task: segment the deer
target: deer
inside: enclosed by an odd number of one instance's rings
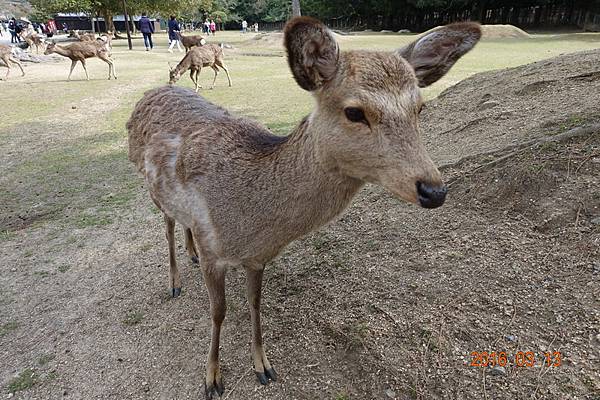
[[[81,34],[80,35],[79,30],[74,30],[73,32],[73,36],[80,41],[86,42],[87,41],[94,41],[97,39],[96,38],[95,34],[90,32]]]
[[[34,44],[36,48],[36,53],[39,54],[39,50],[40,46],[43,50],[44,48],[44,43],[42,38],[34,31],[32,31],[22,38],[27,42],[27,43],[30,48],[33,49]]]
[[[170,70],[170,77],[169,84],[173,84],[188,70],[190,70],[190,77],[195,86],[196,94],[201,87],[198,76],[202,68],[208,66],[212,68],[214,72],[214,78],[210,89],[213,89],[219,71],[218,67],[222,68],[226,73],[230,88],[232,85],[231,79],[227,68],[223,61],[224,54],[222,48],[215,44],[208,44],[201,46],[192,48],[174,68],[169,64]]]
[[[58,45],[53,41],[48,45],[44,54],[47,55],[55,53],[71,59],[71,68],[67,80],[70,81],[72,73],[78,61],[81,63],[85,72],[87,81],[89,81],[89,77],[86,66],[86,59],[89,58],[98,57],[109,65],[109,72],[108,79],[110,80],[111,76],[117,79],[115,72],[114,63],[104,45],[95,42],[76,42],[64,47]]]
[[[11,64],[16,64],[19,68],[21,70],[22,76],[26,76],[24,70],[20,61],[13,56],[12,52],[12,48],[9,46],[4,44],[0,44],[0,58],[7,67],[7,72],[4,79],[8,80],[11,68]]]
[[[440,172],[428,154],[420,137],[418,118],[424,102],[419,88],[431,85],[447,73],[457,60],[473,48],[482,36],[479,24],[470,22],[450,24],[395,51],[340,51],[333,34],[318,20],[308,17],[295,17],[284,27],[284,41],[289,66],[296,83],[315,98],[315,107],[286,137],[276,136],[256,121],[234,115],[187,89],[169,86],[148,90],[136,105],[128,122],[128,157],[145,177],[151,199],[162,212],[165,223],[169,258],[168,283],[172,298],[180,297],[182,284],[177,266],[174,228],[177,222],[184,227],[186,251],[192,262],[199,262],[209,297],[212,325],[204,385],[206,399],[212,399],[223,394],[224,386],[219,363],[220,333],[226,313],[225,276],[228,268],[244,268],[252,331],[251,351],[255,373],[261,385],[277,380],[277,374],[265,352],[260,314],[262,280],[265,266],[291,242],[327,224],[340,215],[365,183],[380,185],[397,198],[427,209],[443,206],[447,192]]]
[[[198,46],[202,46],[206,44],[206,43],[205,39],[201,36],[197,35],[187,36],[182,35],[180,32],[176,32],[179,38],[185,49],[186,53],[192,48]]]
[[[108,32],[101,35],[97,40],[99,42],[105,46],[109,53],[112,52],[112,41],[115,37],[114,32],[112,31],[108,31]]]

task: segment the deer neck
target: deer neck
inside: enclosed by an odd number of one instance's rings
[[[54,52],[58,54],[66,57],[70,57],[71,53],[68,50],[56,45],[53,50]]]
[[[270,163],[268,168],[269,174],[269,184],[272,190],[279,198],[279,203],[285,206],[272,211],[281,214],[283,219],[289,219],[306,226],[298,226],[300,235],[317,228],[333,219],[347,207],[364,182],[344,175],[333,164],[329,164],[319,156],[317,141],[317,133],[309,117],[303,120],[292,132],[284,142],[278,145],[273,158],[265,162]]]

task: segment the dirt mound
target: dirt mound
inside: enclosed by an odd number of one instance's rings
[[[263,32],[257,34],[253,37],[247,41],[243,42],[244,45],[253,46],[265,47],[270,48],[283,49],[283,32]],[[332,31],[333,36],[335,37],[338,42],[344,40],[346,36]]]
[[[485,39],[513,38],[529,38],[531,37],[528,33],[517,27],[512,25],[503,25],[499,24],[497,25],[482,25],[482,38]],[[438,26],[427,31],[422,34],[423,35],[428,33],[433,32],[441,28],[443,26]]]
[[[515,68],[477,74],[444,91],[438,98],[427,103],[422,113],[422,124],[425,140],[434,158],[442,164],[455,162],[466,156],[497,150],[513,144],[554,134],[572,127],[600,121],[600,108],[597,97],[590,94],[600,92],[600,50],[568,54]]]

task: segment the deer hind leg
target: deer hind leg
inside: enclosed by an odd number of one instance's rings
[[[217,67],[214,65],[212,65],[211,68],[213,69],[214,73],[214,78],[212,84],[211,89],[213,89],[217,78],[218,72],[219,72]]]
[[[252,353],[254,365],[254,370],[257,377],[261,384],[265,385],[271,380],[276,382],[277,375],[267,358],[264,349],[262,338],[262,330],[260,318],[260,309],[262,282],[264,267],[262,266],[256,268],[246,267],[247,297],[250,308],[252,331]]]
[[[194,77],[195,71],[194,69],[190,69],[190,78],[195,85],[197,83],[195,78]]]
[[[14,58],[9,59],[20,68],[23,77],[25,74],[24,70],[20,61]]]
[[[76,65],[77,61],[78,60],[72,60],[71,66],[70,69],[69,75],[67,80],[70,81],[71,76],[74,69]]]
[[[201,68],[198,68],[196,71],[195,78],[196,76],[196,85],[195,92],[198,93],[200,87],[201,89],[202,87],[199,83],[199,74],[201,70]]]
[[[199,264],[199,260],[197,251],[196,250],[195,246],[191,229],[187,228],[183,228],[185,229],[185,243],[186,249],[191,260],[194,264]]]
[[[227,76],[229,84],[229,88],[230,87],[232,86],[232,82],[227,68],[223,62],[221,61],[217,61],[216,64],[224,70]]]
[[[224,387],[220,370],[219,361],[219,347],[221,326],[226,314],[225,287],[225,270],[220,268],[215,265],[214,261],[204,262],[203,269],[203,274],[209,297],[212,322],[211,341],[207,361],[205,385],[205,389],[206,399],[211,400],[217,395],[221,396],[224,391]]]
[[[108,80],[112,79],[111,78],[111,74],[116,80],[117,78],[115,72],[113,59],[112,61],[110,57],[105,54],[101,53],[97,53],[99,58],[107,63],[109,68]]]
[[[178,297],[181,293],[181,281],[178,269],[176,264],[175,241],[175,236],[174,232],[175,228],[175,220],[171,218],[164,214],[164,218],[166,226],[166,235],[168,243],[169,249],[169,262],[170,266],[169,273],[169,286],[170,292],[173,298]]]

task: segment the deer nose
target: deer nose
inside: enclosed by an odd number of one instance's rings
[[[447,187],[444,185],[433,185],[419,181],[416,183],[419,203],[424,208],[436,208],[441,206],[444,202],[446,197],[447,191]]]

